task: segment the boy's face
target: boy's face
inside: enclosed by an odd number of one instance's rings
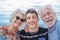
[[[27,25],[31,28],[35,28],[37,26],[38,20],[37,15],[34,13],[29,13],[26,15],[26,19]]]

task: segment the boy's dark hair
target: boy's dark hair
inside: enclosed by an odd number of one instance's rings
[[[27,13],[32,13],[30,14],[34,13],[36,14],[37,18],[38,18],[38,14],[36,10],[34,9],[29,9],[27,10],[25,15],[29,14]]]

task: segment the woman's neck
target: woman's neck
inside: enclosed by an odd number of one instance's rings
[[[13,25],[9,25],[8,28],[8,32],[14,34],[16,33],[18,29],[16,27],[15,29]]]

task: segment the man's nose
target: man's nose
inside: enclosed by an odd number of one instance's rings
[[[48,14],[47,16],[46,14],[46,18],[49,18]]]

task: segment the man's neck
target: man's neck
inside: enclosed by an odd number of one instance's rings
[[[48,28],[50,29],[51,32],[53,29],[53,27]]]

